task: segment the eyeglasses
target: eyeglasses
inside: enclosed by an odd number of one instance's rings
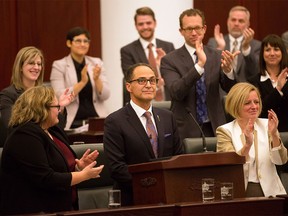
[[[159,79],[158,79],[154,77],[153,77],[149,79],[142,77],[139,78],[134,80],[129,81],[129,83],[131,83],[135,81],[137,81],[139,85],[146,85],[148,81],[150,81],[148,82],[152,85],[156,85],[157,84]]]
[[[36,62],[28,62],[27,64],[31,66],[32,67],[36,66],[41,67],[42,67],[42,63]]]
[[[198,26],[194,27],[195,28],[191,27],[188,27],[184,29],[185,28],[181,29],[187,33],[192,33],[194,29],[197,34],[201,34],[203,29],[203,25],[202,27]]]
[[[82,39],[77,39],[72,41],[76,43],[75,44],[79,45],[83,42],[85,45],[90,43],[90,40],[89,39],[85,39],[81,40]]]
[[[60,105],[52,105],[48,107],[53,108],[57,108],[59,112],[61,107]]]

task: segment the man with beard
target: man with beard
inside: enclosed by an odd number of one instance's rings
[[[136,40],[121,48],[120,52],[121,56],[121,65],[124,76],[128,68],[132,65],[139,63],[147,63],[158,73],[159,81],[157,85],[157,92],[156,96],[154,100],[157,101],[170,100],[170,96],[164,86],[165,86],[164,80],[162,78],[159,70],[161,58],[166,55],[166,53],[173,51],[175,49],[173,44],[170,42],[164,41],[154,37],[154,34],[156,26],[156,21],[154,13],[152,9],[148,7],[143,7],[138,9],[137,8],[134,18],[135,26],[138,33],[140,37]],[[130,100],[130,96],[125,87],[125,82],[123,82],[123,106],[127,104]],[[152,51],[155,65],[149,60],[149,45],[152,46]]]
[[[220,26],[221,25],[217,24],[214,29],[214,38],[210,38],[207,45],[220,50],[228,50],[233,53],[235,50],[239,50],[242,52],[235,58],[234,69],[234,74],[237,81],[244,82],[250,77],[257,73],[258,69],[258,61],[260,53],[261,42],[257,40],[253,39],[255,34],[254,30],[250,26],[250,13],[246,7],[240,6],[235,6],[230,9],[229,15],[227,20],[227,24],[228,34],[224,35],[220,32]]]

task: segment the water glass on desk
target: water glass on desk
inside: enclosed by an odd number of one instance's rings
[[[108,193],[108,207],[109,209],[120,208],[121,206],[121,191],[119,190],[109,190]]]
[[[202,198],[203,202],[210,202],[214,201],[215,197],[214,188],[215,190],[214,183],[214,179],[212,178],[203,178],[202,181]]]
[[[233,198],[233,183],[231,182],[224,182],[220,184],[222,185],[220,187],[221,195],[221,200],[225,201],[226,200],[232,200]]]

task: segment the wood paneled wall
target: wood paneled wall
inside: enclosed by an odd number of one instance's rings
[[[43,50],[45,56],[46,64],[45,81],[49,81],[51,69],[51,65],[54,60],[59,59],[67,55],[69,51],[65,40],[67,31],[74,26],[82,26],[88,29],[91,33],[92,41],[89,55],[101,57],[100,6],[100,0],[0,0],[0,24],[1,28],[0,41],[0,90],[9,85],[13,63],[18,50],[25,46],[33,45]],[[229,10],[235,5],[243,5],[249,9],[251,13],[251,26],[256,32],[255,38],[261,40],[269,33],[274,33],[280,35],[288,29],[287,19],[288,5],[288,0],[194,0],[194,7],[202,10],[205,14],[208,28],[204,40],[206,43],[210,37],[212,37],[215,24],[220,23],[223,34],[227,32],[226,22]],[[110,10],[116,10],[114,7]]]
[[[198,8],[204,12],[206,19],[207,27],[207,31],[204,40],[205,43],[207,43],[208,39],[213,36],[214,26],[219,23],[221,27],[221,32],[225,34],[227,33],[227,19],[229,11],[233,6],[239,5],[243,5],[249,10],[251,15],[250,20],[250,24],[251,28],[255,30],[255,39],[261,40],[267,35],[272,33],[277,34],[280,36],[283,32],[288,31],[288,14],[288,0],[194,0],[194,8]]]
[[[69,50],[66,46],[66,34],[71,27],[80,26],[87,28],[91,34],[91,44],[89,54],[93,56],[101,57],[100,6],[100,0],[0,0],[0,25],[2,30],[0,36],[0,78],[0,90],[9,85],[11,77],[12,68],[16,54],[22,47],[29,46],[35,46],[43,51],[45,58],[45,81],[49,81],[52,62],[69,54]]]

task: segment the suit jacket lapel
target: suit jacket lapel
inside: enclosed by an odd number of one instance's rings
[[[148,60],[146,56],[145,52],[140,41],[141,40],[137,40],[137,42],[135,44],[135,50],[136,50],[138,57],[139,55],[140,61],[140,62],[147,63],[148,65]]]
[[[147,134],[145,128],[144,130],[143,126],[135,112],[130,104],[129,103],[126,107],[127,113],[127,121],[135,130],[139,137],[143,142],[147,148],[147,149],[153,159],[155,157],[154,154],[150,141],[150,140]]]

